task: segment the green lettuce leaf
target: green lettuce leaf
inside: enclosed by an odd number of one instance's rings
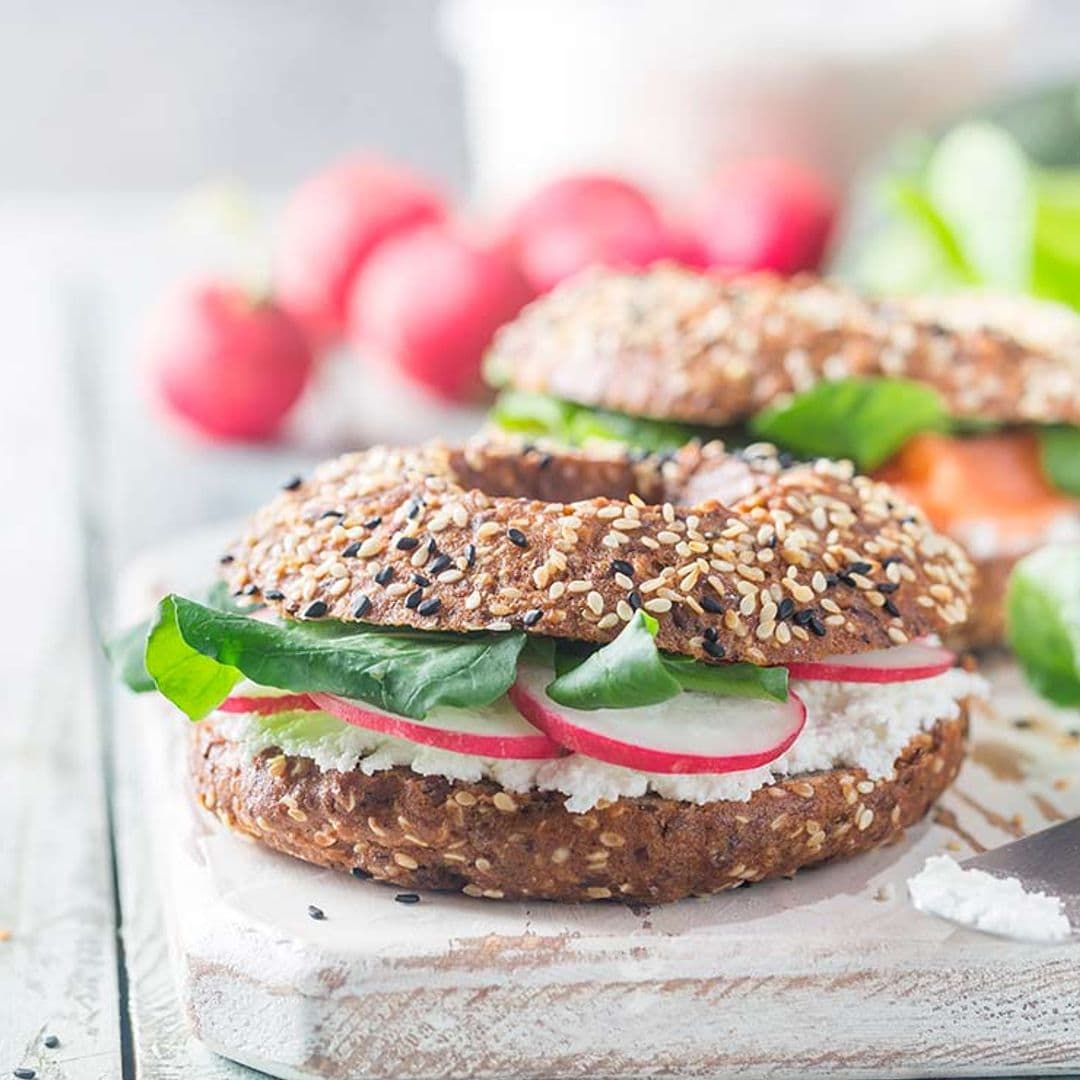
[[[566,402],[546,395],[505,389],[495,401],[489,418],[505,430],[524,435],[550,438],[562,444],[575,447],[598,441],[622,444],[631,449],[652,452],[662,452],[679,448],[698,434],[698,429],[678,423],[635,417]]]
[[[1080,428],[1065,426],[1040,428],[1039,435],[1041,464],[1047,479],[1059,490],[1067,494],[1080,497]]]
[[[152,692],[158,688],[146,668],[145,657],[147,642],[151,630],[160,615],[156,612],[154,617],[132,626],[117,634],[105,643],[105,652],[115,673],[128,688],[137,693]],[[226,582],[218,580],[203,592],[202,602],[216,610],[249,613],[264,605],[250,603],[245,598],[241,601],[232,595]]]
[[[822,382],[782,404],[768,408],[755,416],[750,425],[755,435],[801,456],[812,457],[849,458],[863,470],[875,469],[889,459],[914,435],[922,431],[947,429],[949,420],[943,401],[935,390],[923,384],[901,379],[874,377]]]
[[[638,611],[615,640],[582,658],[571,651],[572,660],[556,663],[557,678],[546,688],[547,695],[560,704],[577,709],[632,708],[658,704],[688,690],[731,696],[762,698],[783,701],[787,700],[787,671],[783,668],[761,668],[748,663],[708,664],[662,653],[655,645],[658,622],[643,611]]]
[[[515,679],[517,661],[526,637],[520,632],[466,635],[418,632],[328,621],[271,623],[213,609],[172,594],[161,602],[157,621],[147,642],[146,666],[158,689],[192,719],[202,718],[224,699],[241,674],[258,684],[296,692],[319,691],[358,699],[384,710],[421,720],[435,706],[469,707],[489,704],[503,695]]]
[[[1019,561],[1011,574],[1006,601],[1008,639],[1029,682],[1038,693],[1050,701],[1063,706],[1080,706],[1080,545],[1056,545],[1042,548]]]

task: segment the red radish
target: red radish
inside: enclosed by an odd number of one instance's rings
[[[307,180],[295,191],[284,209],[276,263],[276,289],[284,304],[305,327],[315,342],[324,343],[340,338],[345,329],[349,293],[358,270],[378,244],[399,231],[445,218],[446,206],[441,194],[424,180],[403,167],[369,156],[355,156],[329,166]]]
[[[547,759],[562,756],[565,752],[560,746],[525,722],[505,697],[484,708],[464,709],[438,708],[422,721],[378,710],[365,703],[322,693],[313,693],[311,697],[319,707],[350,724],[421,744],[459,753],[495,759]]]
[[[289,711],[318,711],[320,707],[305,693],[285,693],[283,694],[249,695],[233,695],[229,697],[218,706],[218,711],[229,713],[242,713],[264,715],[273,715],[277,713]]]
[[[510,222],[510,247],[534,289],[542,292],[588,266],[596,264],[634,269],[677,254],[678,244],[647,195],[630,183],[613,177],[598,175],[577,175],[557,180],[541,188],[520,206]]]
[[[844,656],[829,657],[822,661],[790,663],[786,665],[790,678],[819,681],[873,683],[880,684],[920,680],[934,677],[950,669],[956,661],[956,654],[944,648],[919,642],[911,642],[906,645]]]
[[[144,348],[154,391],[169,409],[205,435],[221,440],[261,440],[273,437],[305,387],[314,363],[310,346],[299,325],[272,300],[255,298],[237,285],[220,282],[203,282],[179,289],[152,315]]]
[[[837,198],[821,176],[797,162],[771,158],[743,160],[721,170],[703,196],[696,214],[697,233],[710,265],[729,270],[770,270],[785,274],[816,268],[821,264],[837,212]]]
[[[785,703],[725,697],[687,691],[659,705],[627,709],[578,710],[559,705],[546,696],[545,687],[552,679],[551,671],[523,666],[508,696],[524,717],[556,742],[586,756],[641,771],[670,774],[710,774],[740,771],[764,765],[780,756],[792,745],[806,722],[806,708],[793,693]]]
[[[412,230],[386,242],[372,255],[356,281],[350,309],[350,337],[360,349],[367,348],[389,360],[405,377],[437,396],[454,402],[476,398],[482,390],[481,359],[496,329],[514,317],[532,295],[524,279],[502,253],[476,245],[443,226],[428,226]]]

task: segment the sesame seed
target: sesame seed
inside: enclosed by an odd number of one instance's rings
[[[353,609],[353,615],[357,618],[362,618],[371,609],[372,605],[371,600],[364,594],[360,594],[359,598],[356,603]]]
[[[317,600],[308,605],[302,614],[304,618],[318,618],[326,615],[328,610],[327,604],[321,600]]]
[[[419,604],[417,609],[419,614],[425,616],[429,616],[437,613],[441,606],[441,600],[436,597],[432,597]]]
[[[718,642],[705,638],[703,642],[703,647],[705,652],[712,657],[716,659],[723,659],[726,655],[726,650],[724,646]]]
[[[418,869],[419,865],[417,861],[411,856],[402,852],[395,852],[393,855],[393,861],[399,866],[405,869],[412,870]]]
[[[492,798],[493,805],[500,811],[508,813],[513,812],[517,810],[517,804],[512,797],[503,791],[498,791]]]
[[[319,520],[332,517],[343,518],[346,512],[334,509],[329,509],[324,511],[319,516]]]
[[[370,537],[362,543],[358,552],[358,556],[362,558],[370,558],[380,553],[385,550],[386,544],[385,540],[378,537]]]
[[[282,485],[283,490],[288,491],[294,491],[298,489],[303,482],[302,477],[298,475],[294,475]]]
[[[426,577],[418,572],[414,572],[410,576],[411,581],[422,588],[430,586],[430,580]]]
[[[615,612],[609,612],[599,619],[597,625],[599,629],[606,630],[615,626],[619,621],[619,615]]]
[[[405,602],[408,609],[416,609],[421,602],[423,596],[422,589],[418,588],[409,593]]]
[[[273,601],[285,600],[285,594],[280,590],[272,589],[266,591],[263,595],[266,600]]]
[[[374,578],[375,582],[380,585],[385,585],[393,580],[395,571],[392,566],[387,565],[380,569],[376,574]]]
[[[598,592],[593,590],[588,593],[585,601],[587,606],[594,614],[599,615],[604,611],[604,603],[602,595]]]
[[[359,541],[352,541],[346,548],[342,550],[341,555],[344,558],[349,558],[357,556],[360,550],[361,544]]]
[[[808,628],[817,636],[821,637],[826,636],[827,631],[825,626],[816,615],[812,615],[807,621]]]
[[[790,597],[784,597],[778,606],[777,611],[776,618],[781,621],[788,619],[793,615],[795,608],[795,603]]]
[[[651,613],[664,613],[670,611],[672,604],[670,600],[662,597],[658,597],[647,602],[644,605],[645,610]]]
[[[307,909],[307,913],[310,918],[317,921],[321,921],[326,919],[326,916],[323,910],[315,905],[308,905]]]
[[[402,536],[395,542],[395,546],[398,550],[407,551],[411,551],[418,547],[421,542],[416,537],[410,536]]]
[[[541,609],[531,609],[524,614],[523,619],[523,624],[527,627],[532,627],[536,625],[544,615]]]
[[[705,593],[701,598],[700,602],[705,611],[714,614],[722,614],[724,610],[724,606],[719,600],[709,593]]]
[[[466,550],[466,567],[470,568],[474,566],[476,555],[476,548],[474,544],[468,543]]]
[[[419,894],[412,892],[406,893],[399,893],[394,896],[394,900],[399,903],[409,905],[415,904],[421,901]]]
[[[520,548],[526,548],[528,545],[528,541],[524,533],[516,527],[512,527],[507,530],[507,538],[516,546]]]
[[[633,565],[628,561],[621,559],[614,559],[611,564],[612,570],[614,574],[621,574],[631,578],[634,573]]]
[[[632,611],[637,611],[642,607],[643,601],[639,591],[635,590],[628,592],[627,601]]]
[[[448,568],[451,564],[452,560],[447,554],[440,554],[431,564],[428,568],[429,572],[436,575]]]
[[[382,522],[382,516],[375,516],[363,522],[363,527],[370,530],[379,526]]]

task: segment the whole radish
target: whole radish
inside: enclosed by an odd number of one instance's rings
[[[706,189],[696,209],[694,225],[707,265],[726,270],[745,271],[769,270],[784,274],[819,268],[823,259],[837,213],[836,195],[818,174],[797,162],[772,157],[740,161],[720,170]]]
[[[143,349],[154,394],[172,414],[205,436],[219,440],[265,440],[274,437],[305,387],[313,366],[312,348],[298,323],[273,300],[254,296],[238,285],[217,281],[207,281],[179,287],[151,316]]]
[[[678,254],[680,243],[666,226],[655,206],[643,192],[625,180],[603,175],[579,175],[559,179],[542,187],[523,203],[512,216],[508,228],[508,246],[534,289],[541,293],[592,264],[623,268],[638,268]]]
[[[362,351],[373,351],[409,380],[441,399],[460,402],[475,399],[483,389],[480,374],[482,357],[496,329],[514,317],[532,294],[517,268],[499,251],[476,243],[445,226],[433,225],[409,231],[386,242],[373,254],[356,281],[350,306],[349,339]]]
[[[441,194],[425,180],[404,167],[370,156],[355,156],[329,166],[306,180],[291,196],[283,212],[276,259],[275,289],[283,305],[302,323],[315,342],[326,344],[341,338],[346,326],[348,299],[356,275],[379,243],[404,230],[445,218],[446,206]]]

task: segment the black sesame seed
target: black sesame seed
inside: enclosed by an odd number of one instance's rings
[[[342,558],[348,558],[355,557],[359,552],[361,545],[359,541],[354,541],[347,546],[341,553]]]
[[[832,587],[837,584],[839,579],[837,574],[832,573],[825,575],[825,578],[827,587]]]
[[[423,596],[422,589],[417,588],[408,595],[405,602],[408,609],[416,609],[420,604]]]
[[[285,599],[285,594],[280,590],[273,589],[265,592],[263,597],[267,600],[272,601],[279,601]]]
[[[849,565],[847,569],[848,573],[855,573],[864,575],[870,573],[872,569],[872,564],[862,561],[858,561]]]
[[[385,585],[392,581],[395,572],[392,566],[387,565],[380,569],[375,576],[374,580],[380,585]]]
[[[59,1037],[52,1033],[44,1035],[43,1040],[43,1045],[50,1050],[59,1047],[60,1043]]]
[[[422,505],[422,499],[414,498],[408,503],[407,516],[410,519],[415,518],[419,511]]]
[[[702,596],[701,603],[702,607],[708,612],[714,614],[722,614],[724,610],[723,604],[716,598],[710,594],[707,593]]]
[[[404,904],[415,904],[420,902],[421,899],[418,893],[397,893],[394,898],[396,902]]]
[[[790,618],[794,615],[795,607],[794,601],[789,597],[785,597],[780,601],[777,611],[777,619],[782,621]]]
[[[704,634],[705,639],[709,641],[714,642],[718,640],[718,630],[714,627],[709,627],[705,629]]]
[[[543,615],[542,609],[531,609],[524,614],[523,621],[524,626],[529,627],[535,626],[539,622]]]
[[[14,1077],[18,1078],[18,1080],[33,1080],[36,1076],[36,1072],[33,1068],[25,1067],[15,1067],[12,1071]]]
[[[422,588],[429,586],[431,584],[430,579],[426,577],[418,572],[414,572],[411,576],[411,581]]]
[[[315,905],[308,905],[307,912],[310,918],[317,921],[325,920],[326,916],[323,910]]]
[[[351,870],[351,874],[358,879],[368,879],[372,877],[371,873],[361,867],[353,867]]]
[[[899,587],[899,583],[887,582],[878,583],[875,587],[883,594],[890,594],[895,592]]]
[[[467,545],[466,552],[466,564],[469,569],[474,566],[476,555],[476,545],[471,543]]]
[[[726,650],[722,644],[705,638],[703,644],[704,650],[711,656],[717,659],[723,659],[726,655]]]
[[[803,627],[807,626],[815,617],[814,611],[807,609],[803,609],[794,613],[792,617],[793,622],[797,625]]]
[[[512,527],[507,530],[507,538],[516,546],[520,548],[526,548],[528,545],[528,541],[524,533],[519,529]]]
[[[852,588],[856,587],[854,579],[848,573],[840,573],[835,576],[838,582]]]
[[[244,596],[250,596],[254,595],[259,591],[258,586],[253,583],[244,587],[241,591]]]
[[[812,615],[807,624],[810,630],[817,636],[821,637],[826,636],[827,630],[825,626],[816,615]]]
[[[367,529],[373,529],[377,527],[382,523],[382,516],[376,516],[369,519],[363,523],[363,527]]]
[[[398,550],[409,551],[413,550],[419,546],[420,542],[416,537],[408,536],[401,536],[396,542],[395,546]]]
[[[899,519],[899,523],[902,524],[917,523],[917,518],[912,515],[907,515]]]
[[[303,613],[303,617],[308,618],[318,618],[327,614],[328,606],[323,600],[317,600],[310,603]]]
[[[441,607],[441,600],[435,596],[420,603],[417,609],[420,615],[427,616],[434,615]]]
[[[539,459],[537,463],[538,469],[543,470],[549,467],[553,460],[553,455],[549,453],[544,453]]]
[[[320,519],[332,517],[336,517],[340,518],[345,516],[345,512],[340,510],[332,509],[327,509],[319,515]]]
[[[903,561],[901,557],[893,555],[894,556],[888,556],[880,561],[883,569],[894,563],[902,563]]]
[[[629,562],[622,559],[614,559],[611,564],[613,573],[621,573],[631,578],[634,573],[634,566]]]
[[[895,617],[900,616],[900,611],[897,606],[891,598],[886,598],[884,605],[884,609],[891,615]]]
[[[293,491],[299,488],[303,481],[301,476],[295,475],[286,482],[283,486],[283,490],[289,491]]]
[[[431,564],[428,568],[429,572],[433,574],[438,574],[450,566],[452,561],[450,557],[445,554],[440,554]]]
[[[629,605],[633,611],[639,610],[643,605],[643,601],[639,592],[636,589],[629,592],[627,597]]]
[[[222,565],[227,565],[231,563],[235,560],[235,556],[229,553],[225,553],[220,557],[219,562]]]
[[[357,618],[362,618],[371,608],[372,604],[370,598],[363,594],[360,594],[359,598],[353,609],[353,615]]]
[[[1024,730],[1034,727],[1034,719],[1027,717],[1021,717],[1014,720],[1013,723],[1014,728]]]

